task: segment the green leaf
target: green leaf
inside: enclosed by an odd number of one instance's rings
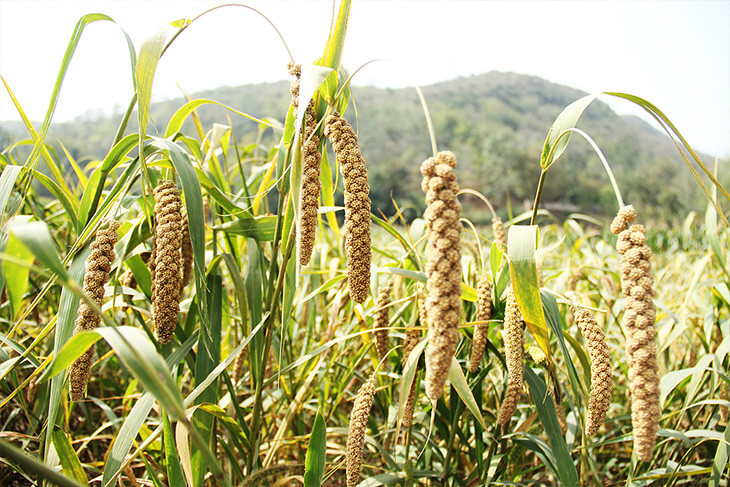
[[[187,154],[181,147],[167,139],[152,137],[152,145],[160,148],[168,153],[182,184],[188,218],[189,230],[193,249],[194,271],[197,292],[202,293],[206,289],[205,276],[205,224],[202,195],[200,182]],[[201,294],[198,299],[202,326],[207,326],[208,315],[206,294]]]
[[[420,341],[412,350],[404,367],[402,373],[399,390],[399,397],[398,426],[400,426],[409,394],[418,369],[418,365],[419,359],[428,342],[426,339]]]
[[[40,377],[38,382],[42,382],[51,379],[61,372],[68,369],[74,361],[78,358],[91,346],[102,338],[98,334],[90,333],[81,333],[73,336],[68,340],[60,351],[55,357],[52,363]]]
[[[174,437],[168,416],[163,413],[163,438],[167,471],[168,484],[172,486],[185,486],[186,483],[175,444]]]
[[[168,367],[147,336],[142,330],[128,326],[118,326],[116,327],[99,327],[94,330],[75,335],[63,348],[54,362],[59,361],[58,365],[52,364],[53,371],[61,371],[61,365],[74,360],[87,348],[90,339],[93,343],[100,337],[106,340],[127,368],[160,402],[176,419],[184,418],[184,410],[178,386],[172,377]]]
[[[10,232],[17,237],[19,241],[29,249],[43,266],[48,269],[65,282],[69,282],[70,278],[65,268],[60,260],[48,227],[44,222],[28,222],[16,224],[10,226]]]
[[[74,479],[83,484],[88,483],[88,479],[82,467],[78,457],[69,440],[65,433],[59,427],[54,427],[52,435],[52,441],[60,460],[63,471],[66,476]]]
[[[219,230],[230,234],[243,236],[255,239],[260,242],[273,241],[275,235],[277,216],[260,216],[258,217],[240,218],[212,227],[216,230]]]
[[[580,485],[577,472],[558,422],[555,405],[552,395],[548,393],[544,380],[536,375],[530,367],[525,367],[525,378],[528,384],[531,396],[535,404],[542,424],[547,434],[551,449],[555,457],[558,478],[562,486],[578,487]]]
[[[656,120],[670,137],[674,141],[672,134],[676,136],[689,153],[694,161],[711,181],[716,189],[720,191],[729,202],[730,200],[730,193],[720,183],[715,176],[702,161],[668,117],[652,103],[640,97],[630,94],[615,92],[604,92],[605,94],[627,100],[641,107]],[[679,144],[675,142],[677,148],[687,167],[693,175],[709,199],[714,202],[701,179],[688,159],[682,150]],[[719,212],[724,220],[724,213]]]
[[[297,118],[295,124],[295,140],[297,140],[302,124],[306,112],[306,108],[321,86],[335,70],[330,67],[325,67],[314,65],[303,65],[301,68],[299,103],[299,107],[304,107],[304,110],[300,109],[297,112]]]
[[[722,474],[727,471],[728,465],[728,460],[730,457],[730,423],[725,429],[722,439],[719,441],[713,462],[712,469],[711,487],[719,487],[721,484]]]
[[[62,290],[58,309],[53,346],[54,357],[58,355],[72,334],[79,304],[79,297],[68,287],[64,286]],[[65,374],[59,374],[51,380],[48,407],[48,425],[55,425],[58,411],[62,398],[63,386],[65,379]],[[73,282],[81,281],[85,272],[85,261],[90,252],[90,246],[88,246],[73,257],[69,270],[70,276]],[[50,446],[52,442],[51,435],[53,428],[47,426],[44,458],[49,462]]]
[[[0,218],[4,212],[9,198],[14,186],[16,180],[23,168],[22,166],[8,165],[3,168],[1,176],[0,177]]]
[[[336,21],[333,22],[332,29],[328,38],[323,58],[323,65],[338,71],[340,70],[341,61],[349,17],[351,0],[342,0]],[[333,98],[337,88],[336,79],[334,81],[328,80],[326,91]]]
[[[136,90],[138,102],[138,118],[139,134],[138,143],[140,150],[140,154],[142,153],[143,143],[145,137],[153,83],[157,64],[161,55],[166,35],[165,29],[161,29],[148,38],[141,46],[135,72],[135,77],[137,85]]]
[[[138,141],[138,135],[134,134],[129,134],[113,146],[102,162],[92,174],[84,188],[84,192],[79,206],[78,217],[80,224],[85,226],[93,212],[95,211],[105,183],[107,175],[116,167],[127,160],[129,152],[134,148]]]
[[[200,337],[195,367],[195,386],[200,385],[220,362],[221,336],[223,305],[223,291],[222,276],[218,274],[210,274],[207,279],[207,285],[208,295],[206,299],[210,304],[207,325],[200,328]],[[195,473],[195,485],[203,485],[205,472],[207,471],[205,458],[199,453],[194,451],[192,460]],[[209,441],[213,441],[213,418],[209,416],[195,417],[194,425],[200,430],[202,435]],[[215,403],[217,396],[217,382],[213,381],[196,399],[196,403]]]
[[[705,216],[705,234],[713,255],[717,260],[719,266],[726,276],[730,277],[730,273],[727,266],[724,256],[723,246],[719,238],[717,220],[717,211],[714,203],[714,199],[716,199],[716,191],[713,191],[713,204],[708,204]]]
[[[109,21],[114,22],[113,19],[106,15],[97,13],[93,13],[82,16],[79,20],[74,30],[64,55],[54,87],[48,109],[39,133],[35,140],[35,145],[33,150],[26,163],[27,167],[35,168],[36,162],[45,145],[45,138],[48,132],[60,94],[61,87],[73,56],[76,48],[81,38],[82,33],[86,25],[98,21]],[[136,57],[131,39],[127,33],[122,28],[122,32],[126,39],[133,70],[134,72],[136,61]]]
[[[587,376],[586,380],[589,384],[590,372],[590,363],[586,355],[586,351],[575,343],[575,338],[571,337],[568,333],[563,334],[563,321],[554,295],[546,291],[541,291],[541,297],[547,322],[550,327],[557,338],[558,345],[564,357],[570,357],[565,341],[566,336],[573,346]],[[574,396],[579,398],[579,383],[578,374],[573,360],[566,360],[566,366]]]
[[[487,427],[481,414],[480,409],[475,399],[458,362],[456,358],[452,356],[452,362],[449,371],[449,380],[459,396],[475,418],[477,419],[482,428],[486,430]]]
[[[122,473],[121,465],[132,445],[155,402],[155,396],[150,392],[144,392],[125,419],[115,438],[105,463],[102,481],[102,487],[110,487],[118,476]],[[183,359],[197,342],[198,335],[195,331],[185,342],[166,358],[167,367],[174,368]]]
[[[47,176],[39,171],[33,170],[31,171],[34,176],[59,202],[65,211],[74,228],[79,228],[78,224],[77,209],[77,203],[70,191],[64,189],[57,184],[55,180]]]
[[[320,487],[325,470],[326,444],[326,431],[325,422],[321,414],[317,413],[307,449],[305,462],[304,487]]]
[[[88,483],[80,483],[59,473],[34,457],[13,446],[4,440],[0,439],[0,456],[4,461],[13,463],[18,466],[21,471],[31,472],[40,479],[44,479],[60,487],[81,487],[88,486]]]
[[[536,226],[512,225],[509,230],[508,241],[508,252],[510,264],[510,275],[515,296],[524,320],[539,346],[546,355],[550,356],[550,351],[547,324],[544,317],[538,282],[535,255],[538,227]]]
[[[183,105],[174,113],[169,122],[165,132],[165,138],[169,138],[180,131],[185,120],[198,108],[203,105],[208,104],[217,105],[245,118],[273,129],[279,129],[280,127],[237,110],[233,108],[214,100],[206,99],[196,99],[188,102]]]
[[[570,139],[570,132],[566,130],[574,128],[578,120],[584,111],[592,101],[596,99],[597,95],[588,95],[577,100],[566,107],[558,116],[549,131],[543,147],[540,164],[543,170],[546,170],[557,160],[567,147]]]
[[[6,288],[10,298],[15,318],[17,318],[21,310],[21,305],[27,286],[29,272],[35,257],[30,251],[12,232],[8,237],[5,249],[5,254],[14,260],[3,260],[2,265],[2,270],[5,281]]]

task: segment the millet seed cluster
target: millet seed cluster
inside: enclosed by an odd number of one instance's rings
[[[160,343],[168,343],[171,339],[177,324],[179,309],[182,276],[181,272],[182,258],[181,252],[183,232],[182,224],[181,201],[178,188],[173,180],[161,180],[154,191],[155,200],[154,265],[154,290],[152,298],[153,309],[154,335]]]
[[[83,292],[96,304],[101,307],[104,294],[104,287],[108,280],[112,262],[115,258],[114,247],[117,241],[118,222],[111,220],[105,220],[101,225],[109,225],[104,229],[98,230],[95,239],[91,245],[91,252],[86,261],[86,270],[83,283]],[[92,346],[73,362],[69,370],[69,387],[71,400],[79,400],[84,398],[94,356],[94,347]],[[79,306],[77,318],[75,322],[74,334],[95,329],[100,323],[101,317],[89,308],[87,304],[83,302]]]
[[[524,359],[524,334],[521,314],[513,291],[509,289],[507,296],[503,327],[503,338],[505,346],[505,358],[508,370],[508,382],[503,402],[497,420],[500,425],[507,424],[517,408],[522,391],[523,385]]]
[[[460,248],[461,226],[459,221],[461,206],[457,199],[459,187],[453,170],[456,166],[456,158],[453,153],[446,151],[424,161],[420,169],[423,175],[422,188],[426,195],[427,208],[424,215],[426,221],[428,238],[426,252],[427,297],[426,302],[429,341],[426,351],[426,394],[433,402],[441,397],[458,341],[458,327],[461,315],[461,253]]]
[[[623,324],[627,339],[627,352],[629,367],[629,384],[632,400],[632,419],[635,453],[640,461],[647,462],[651,460],[661,413],[658,366],[656,358],[657,352],[654,327],[656,311],[653,301],[654,293],[653,289],[654,281],[649,260],[652,251],[646,244],[645,228],[641,225],[630,225],[636,218],[636,210],[630,205],[621,208],[611,225],[611,231],[618,236],[617,249],[620,255],[620,273],[622,289],[625,299],[625,310]]]
[[[479,278],[477,286],[477,305],[476,320],[482,322],[490,319],[492,312],[492,281],[491,277],[488,273],[484,272]],[[489,323],[480,323],[475,326],[472,344],[472,350],[470,358],[469,368],[470,372],[475,373],[478,369],[484,354],[489,326]]]
[[[360,473],[362,464],[366,427],[373,401],[373,397],[375,392],[374,377],[371,377],[360,389],[354,402],[350,417],[347,442],[346,472],[347,482],[347,487],[355,487],[359,482]]]
[[[588,409],[586,416],[585,435],[590,436],[595,434],[603,423],[611,401],[613,389],[612,380],[612,370],[610,354],[606,341],[604,332],[590,312],[584,309],[572,310],[575,318],[585,339],[591,362],[591,386]]]
[[[360,151],[358,139],[351,125],[337,112],[333,112],[325,120],[325,134],[330,140],[342,172],[344,183],[345,221],[345,244],[347,261],[348,284],[351,297],[356,303],[363,303],[369,294],[371,253],[370,218],[371,201],[369,195],[369,187],[366,167]]]

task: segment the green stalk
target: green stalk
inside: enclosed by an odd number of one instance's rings
[[[292,254],[296,240],[295,235],[292,233],[289,238],[282,262],[273,292],[269,294],[267,301],[267,305],[265,309],[269,310],[265,325],[263,331],[265,335],[265,343],[259,373],[260,382],[256,385],[252,417],[252,424],[251,428],[252,434],[259,431],[261,414],[262,400],[263,379],[266,369],[266,358],[270,351],[274,321],[276,317],[279,297],[282,291],[286,273],[287,263]],[[258,458],[258,453],[260,437],[256,437],[253,441],[252,450],[250,455],[247,460],[247,471],[250,475]],[[277,233],[279,233],[283,224],[284,215],[281,211],[283,206],[282,202],[284,198],[280,198],[279,218],[280,224],[277,228]],[[275,249],[274,256],[278,250],[281,239],[279,234]],[[273,259],[270,276],[274,276],[275,261]]]
[[[545,169],[541,171],[539,180],[534,203],[533,208],[533,213],[530,221],[530,225],[534,225],[536,221],[539,205],[540,200],[543,189],[546,174],[547,170]]]
[[[446,460],[444,467],[444,472],[442,478],[444,482],[451,477],[449,475],[451,469],[452,461],[451,461],[455,453],[453,450],[456,435],[456,431],[458,420],[463,411],[462,407],[464,403],[458,401],[452,418],[445,458]]]
[[[60,487],[80,487],[82,484],[59,473],[49,467],[40,461],[8,443],[0,439],[0,457],[9,460],[18,466],[24,472],[32,473],[41,479],[46,480]]]
[[[405,463],[404,468],[406,476],[404,483],[404,487],[410,487],[413,477],[413,463],[409,456],[411,434],[412,424],[406,431],[404,458],[405,458]]]

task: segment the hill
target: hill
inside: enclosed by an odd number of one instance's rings
[[[512,73],[490,72],[485,74],[447,81],[424,87],[423,92],[430,109],[439,148],[455,151],[458,161],[457,173],[462,186],[472,188],[486,195],[502,213],[509,200],[517,213],[532,202],[539,174],[539,156],[548,129],[564,107],[587,93],[531,76]],[[643,206],[645,214],[671,221],[691,209],[700,209],[704,204],[702,196],[669,138],[637,117],[616,115],[605,103],[598,101],[591,105],[577,125],[593,137],[613,167],[625,200]],[[356,110],[347,114],[358,129],[363,154],[368,165],[374,209],[392,214],[391,196],[402,206],[423,206],[418,165],[431,154],[431,145],[421,104],[414,89],[385,89],[355,86],[353,91]],[[587,143],[579,137],[573,137],[570,148],[557,164],[550,169],[544,190],[543,202],[546,208],[608,214],[615,212],[615,199],[600,161]],[[212,99],[259,118],[268,117],[283,120],[289,101],[288,81],[227,87],[196,93],[191,97]],[[108,149],[119,122],[120,114],[112,117],[89,116],[51,126],[52,130],[76,159],[102,158]],[[258,127],[253,122],[218,107],[205,106],[198,113],[205,129],[209,130],[214,122],[226,123],[229,116],[238,142],[244,144],[256,140]],[[170,117],[184,102],[182,98],[153,104],[151,130],[163,131]],[[463,199],[470,216],[478,220],[489,219],[482,204],[468,197]],[[3,131],[17,137],[25,137],[20,125],[4,122],[0,126],[0,147]],[[678,172],[687,176],[675,178]]]

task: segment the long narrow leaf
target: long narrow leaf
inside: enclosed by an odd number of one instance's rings
[[[512,285],[515,296],[524,320],[541,349],[549,358],[550,352],[547,325],[544,317],[538,282],[535,255],[537,240],[537,226],[522,226],[514,225],[509,228],[508,245],[508,252],[510,263],[510,272]]]
[[[557,472],[561,485],[571,487],[576,487],[580,485],[577,472],[559,425],[554,402],[552,396],[548,392],[544,380],[537,376],[530,367],[525,367],[525,378],[529,386],[531,396],[537,408],[538,414],[548,436],[551,448],[555,457]]]

